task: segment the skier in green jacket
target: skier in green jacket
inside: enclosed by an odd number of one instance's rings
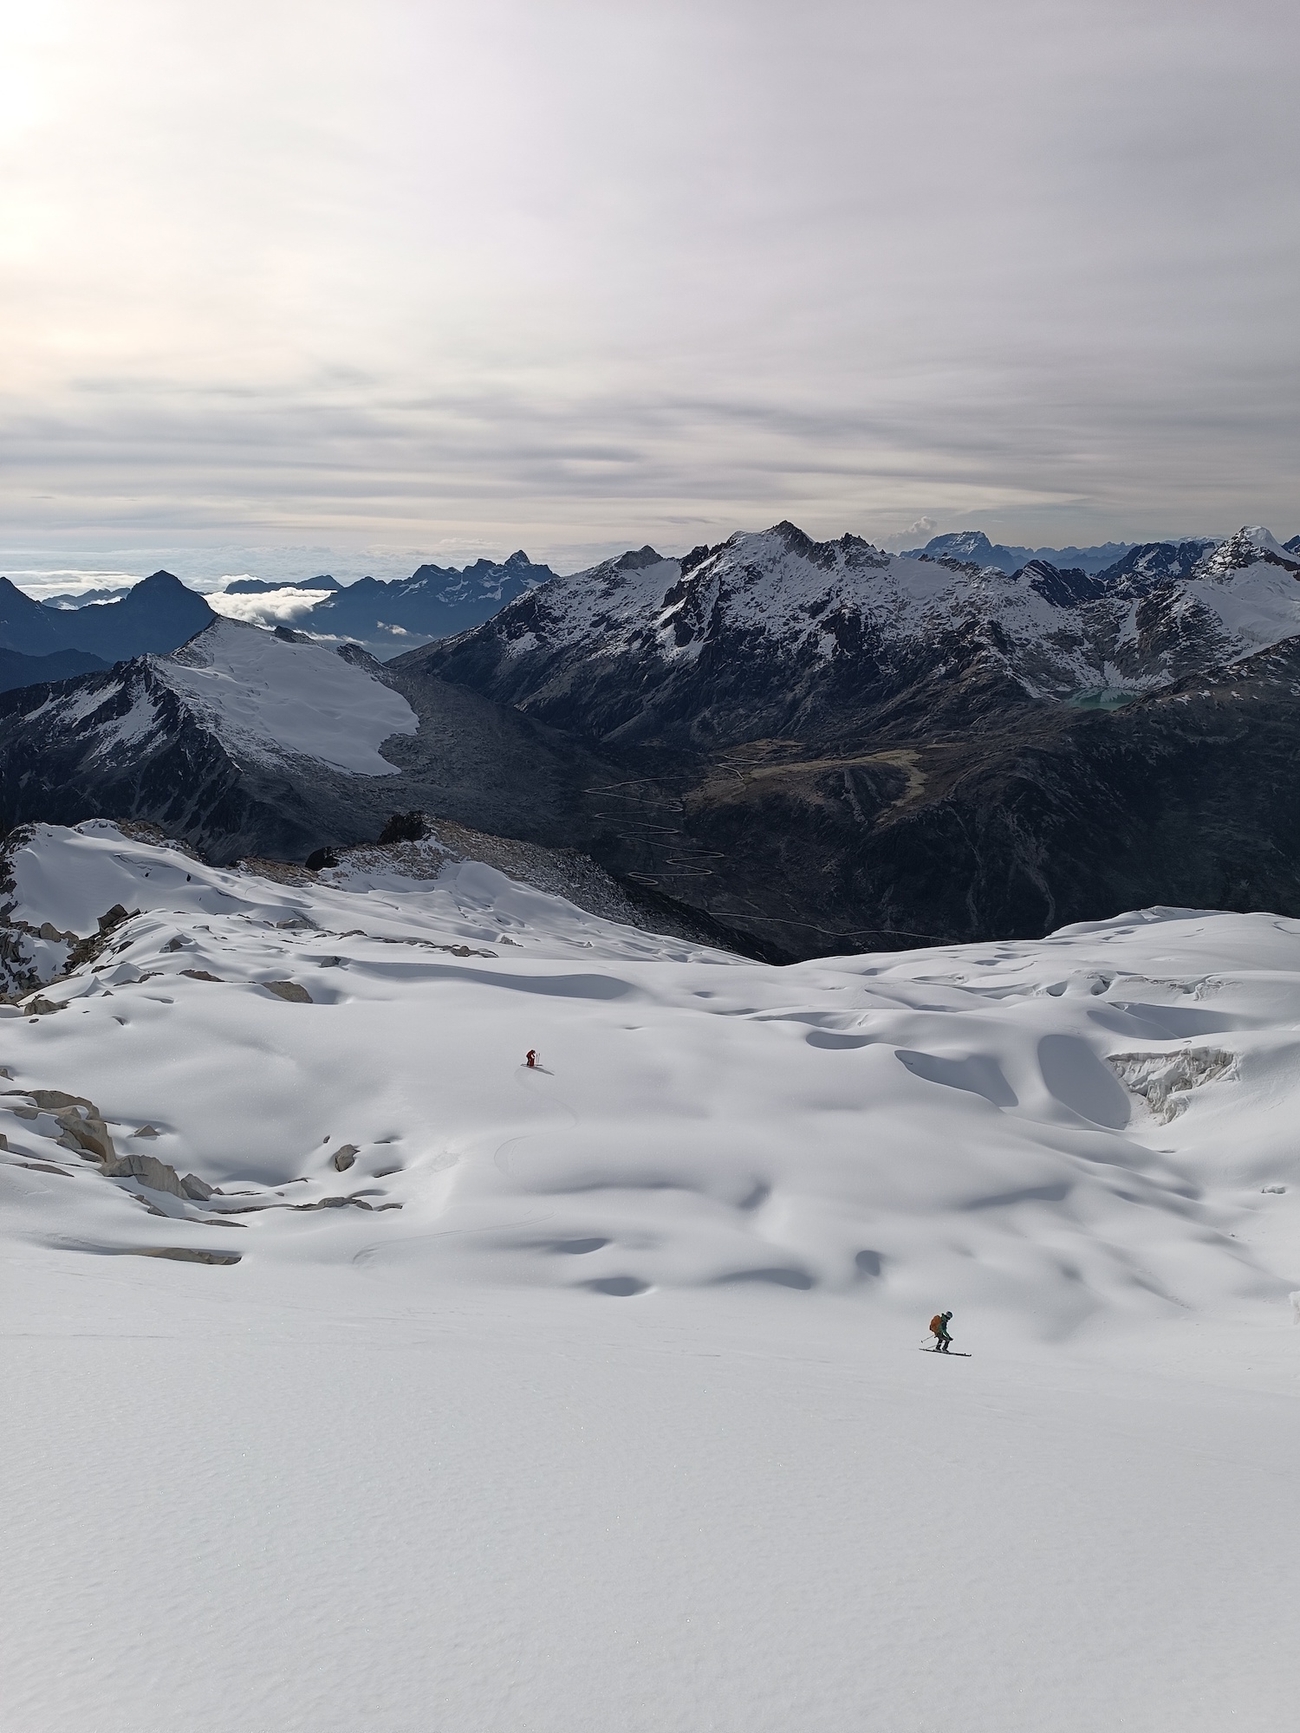
[[[935,1346],[933,1351],[948,1353],[952,1339],[947,1327],[949,1321],[953,1315],[950,1310],[933,1316],[930,1325],[930,1331],[936,1338]]]

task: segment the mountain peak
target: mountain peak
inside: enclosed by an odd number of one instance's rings
[[[662,563],[664,557],[651,546],[647,544],[638,550],[629,550],[613,562],[616,569],[626,571],[636,570],[649,566]]]
[[[924,552],[934,557],[949,556],[982,564],[992,563],[994,553],[993,546],[984,531],[969,530],[936,536],[927,543]]]
[[[767,533],[780,539],[790,552],[807,554],[815,544],[806,532],[788,520],[784,520],[771,527]]]
[[[28,605],[36,608],[43,606],[39,601],[17,586],[6,576],[0,576],[0,596],[11,603],[14,598],[18,598],[18,605]]]
[[[1239,536],[1246,539],[1254,546],[1266,551],[1283,554],[1286,550],[1265,526],[1245,526],[1238,532]]]
[[[1300,575],[1300,559],[1281,545],[1264,526],[1244,526],[1207,554],[1198,567],[1198,572],[1211,577],[1224,578],[1233,573],[1261,563],[1279,566],[1295,575]]]

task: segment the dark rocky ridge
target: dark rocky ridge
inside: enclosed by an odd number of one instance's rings
[[[65,650],[43,655],[25,655],[12,650],[0,649],[0,693],[28,685],[58,681],[104,668],[105,660],[82,650]]]
[[[216,618],[202,597],[186,588],[174,575],[160,570],[134,586],[117,601],[71,609],[48,607],[23,593],[6,578],[0,578],[0,647],[30,656],[44,656],[69,649],[88,653],[106,663],[149,653],[168,654]]]
[[[263,594],[273,593],[284,588],[292,588],[313,591],[336,592],[344,588],[330,574],[321,574],[305,580],[275,581],[252,579],[241,579],[228,582],[223,593],[232,595]]]

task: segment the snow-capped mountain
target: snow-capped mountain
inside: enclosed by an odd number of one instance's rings
[[[371,673],[321,647],[226,620],[216,622],[172,655],[140,657],[112,670],[19,694],[11,701],[31,724],[39,724],[49,752],[85,749],[107,767],[135,750],[147,757],[186,728],[224,753],[230,762],[272,768],[302,760],[361,776],[394,776],[398,768],[380,756],[378,746],[391,736],[414,734],[418,722],[408,703]],[[193,783],[175,788],[178,800],[193,797]]]
[[[671,561],[647,548],[529,592],[470,635],[416,655],[418,664],[605,742],[653,741],[693,750],[792,733],[846,735],[923,689],[931,718],[971,722],[970,683],[981,684],[980,712],[996,688],[998,714],[1028,701],[1156,690],[1192,673],[1227,664],[1300,632],[1300,562],[1263,529],[1243,530],[1216,549],[1156,546],[1131,551],[1108,572],[1094,576],[1034,561],[1015,574],[947,559],[887,555],[853,536],[817,544],[788,523]]]

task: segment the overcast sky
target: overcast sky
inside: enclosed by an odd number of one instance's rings
[[[919,520],[1033,545],[1228,530],[1246,521],[1300,531],[1300,9],[1294,1],[696,0],[230,0],[199,6],[168,0],[0,0],[0,549],[55,549],[275,543],[466,557],[524,547],[561,565],[646,540],[672,551],[789,517],[813,533],[899,542]]]

